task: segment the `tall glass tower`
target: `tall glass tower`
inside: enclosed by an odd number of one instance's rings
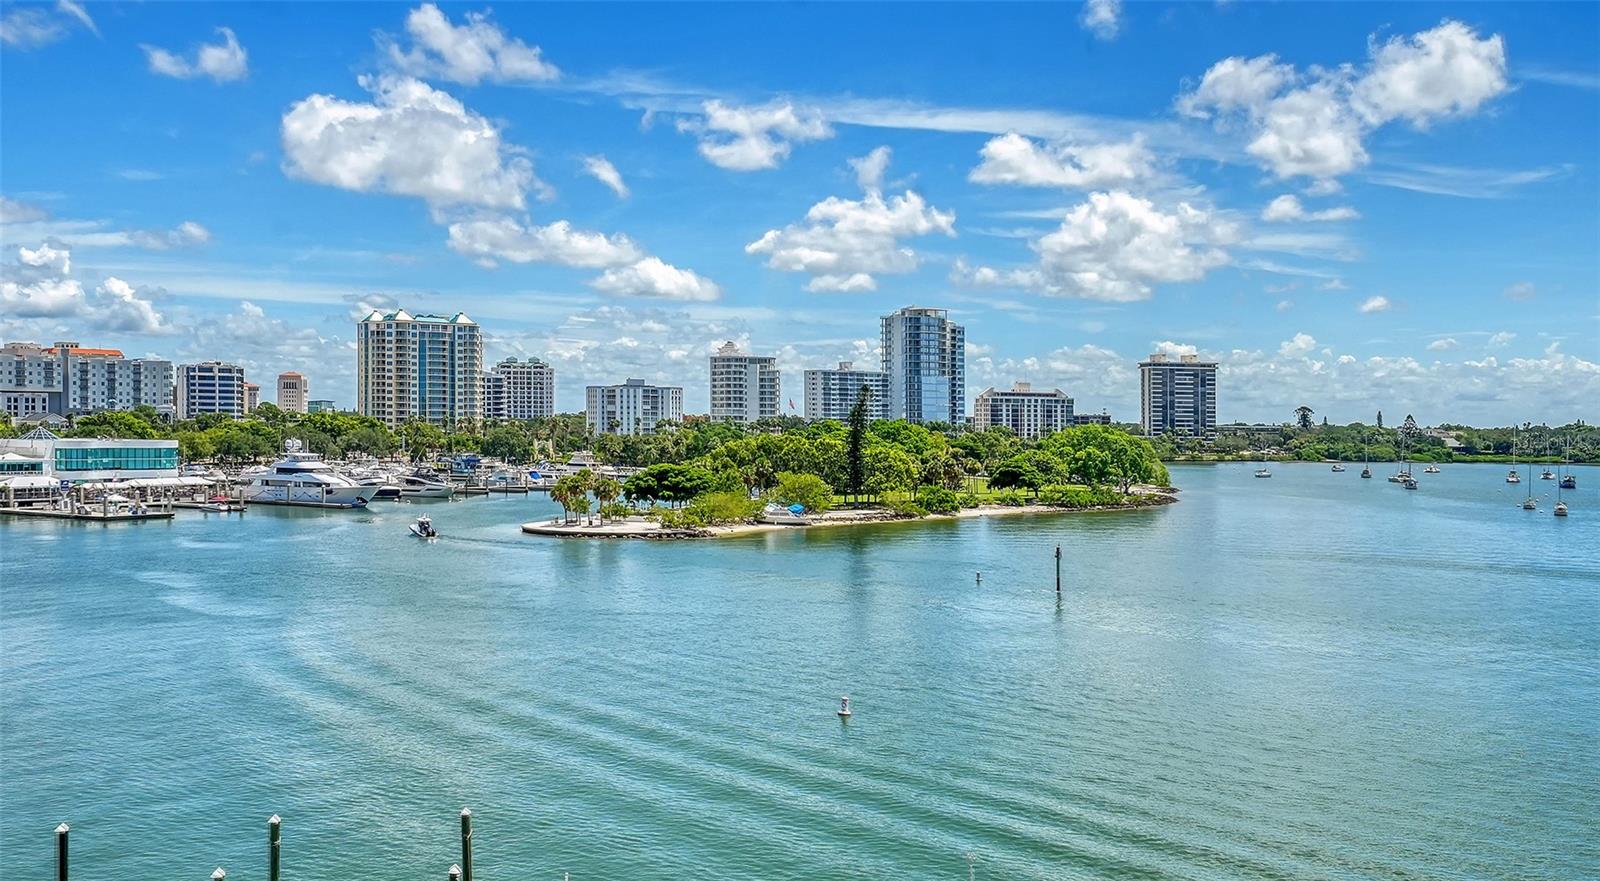
[[[913,423],[946,422],[959,425],[965,419],[964,352],[964,328],[948,319],[948,310],[908,306],[881,318],[882,363],[886,381],[888,419],[904,419]]]

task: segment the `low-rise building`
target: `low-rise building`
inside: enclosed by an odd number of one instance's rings
[[[1011,390],[998,390],[990,388],[979,394],[975,402],[972,427],[978,431],[997,426],[1008,428],[1018,436],[1027,439],[1037,439],[1073,425],[1073,400],[1059,389],[1035,391],[1027,382],[1015,382]]]
[[[153,439],[60,438],[45,428],[38,428],[20,438],[0,439],[0,501],[11,503],[49,498],[64,489],[82,483],[131,480],[162,481],[177,485],[180,477],[177,440]]]
[[[333,401],[328,399],[313,399],[308,402],[307,409],[307,413],[316,413],[326,411],[334,411],[337,409]]]
[[[609,386],[587,386],[586,391],[586,422],[591,432],[630,435],[649,435],[654,433],[659,422],[682,422],[682,387],[650,385],[641,379],[628,379],[624,384]]]

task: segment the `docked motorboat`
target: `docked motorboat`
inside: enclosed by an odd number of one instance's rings
[[[376,468],[369,468],[350,472],[349,477],[359,485],[377,487],[377,491],[373,497],[374,500],[395,500],[401,497],[401,487],[396,484],[392,474]]]
[[[204,503],[199,506],[199,510],[211,513],[231,513],[236,512],[243,513],[245,507],[240,503],[236,503],[227,496],[218,495],[210,498]]]
[[[409,499],[424,498],[448,498],[454,493],[454,489],[447,481],[440,479],[436,472],[420,468],[403,478],[400,485],[400,497]]]
[[[765,505],[759,519],[762,523],[778,525],[791,525],[800,526],[809,525],[809,522],[804,515],[805,511],[804,507],[798,504],[785,507],[775,503]]]
[[[255,475],[242,491],[242,500],[252,503],[341,508],[365,507],[375,494],[378,487],[362,486],[336,471],[317,454],[305,451],[300,440],[291,438],[286,441],[284,458],[275,463],[265,472]]]
[[[421,515],[409,526],[409,530],[419,538],[430,539],[439,538],[438,533],[433,526],[430,518],[426,515]]]

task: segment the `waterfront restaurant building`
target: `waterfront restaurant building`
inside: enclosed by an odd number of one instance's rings
[[[729,421],[747,423],[779,415],[781,394],[780,377],[775,357],[755,355],[741,351],[735,343],[728,341],[709,357],[710,420],[714,422]]]
[[[1016,382],[1011,390],[1003,391],[990,388],[979,394],[974,405],[973,428],[980,431],[996,425],[1011,429],[1019,438],[1034,440],[1072,426],[1074,422],[1073,400],[1060,390],[1034,391],[1029,383]]]
[[[416,418],[437,425],[479,421],[482,417],[483,347],[481,328],[462,312],[449,317],[409,313],[403,309],[385,313],[374,310],[357,324],[357,412],[381,420],[392,429]]]
[[[63,486],[114,481],[141,481],[136,485],[178,487],[190,480],[206,483],[202,478],[180,478],[178,441],[168,439],[61,438],[41,427],[20,438],[0,439],[0,502],[14,503],[53,497]]]
[[[1155,353],[1146,361],[1140,363],[1142,412],[1141,425],[1145,434],[1151,436],[1167,434],[1208,438],[1216,435],[1217,385],[1217,362],[1201,362],[1196,355],[1183,355],[1175,361],[1165,354]]]
[[[630,379],[619,385],[586,387],[586,422],[590,432],[629,435],[652,435],[658,422],[681,422],[683,418],[682,407],[682,387],[652,386],[641,379]]]

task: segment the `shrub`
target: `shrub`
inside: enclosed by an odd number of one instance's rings
[[[612,502],[601,506],[599,512],[602,517],[609,519],[622,519],[635,513],[635,511],[631,506],[618,502]]]
[[[903,516],[919,518],[928,515],[928,510],[913,500],[886,502],[883,507],[890,512]]]
[[[740,492],[714,492],[704,494],[694,499],[688,507],[689,511],[699,517],[707,524],[720,524],[750,521],[756,517],[763,506],[760,501],[750,499],[747,494]]]
[[[960,504],[956,494],[952,491],[943,487],[933,486],[924,486],[919,489],[917,502],[930,513],[945,514],[953,513],[959,510]]]
[[[657,520],[664,529],[699,529],[707,525],[705,519],[692,509],[681,509],[661,508],[651,512],[650,516]]]
[[[960,506],[963,508],[974,508],[981,505],[982,501],[976,493],[970,491],[960,496]]]
[[[1040,492],[1039,503],[1055,507],[1077,509],[1119,505],[1127,503],[1123,496],[1107,488],[1092,488],[1057,484],[1044,487]]]
[[[1000,505],[1020,507],[1028,503],[1021,493],[1013,490],[1007,490],[996,494],[994,501]]]

